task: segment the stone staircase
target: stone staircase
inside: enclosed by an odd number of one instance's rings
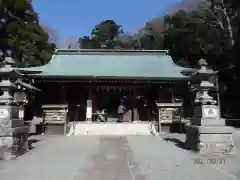
[[[91,135],[154,135],[156,131],[155,130],[154,128],[150,128],[150,124],[147,122],[143,123],[141,122],[137,123],[82,123],[70,124],[70,129],[67,135],[68,136],[72,136]]]

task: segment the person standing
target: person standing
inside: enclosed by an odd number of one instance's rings
[[[118,118],[117,122],[121,123],[123,120],[123,116],[126,110],[126,108],[122,102],[121,102],[119,106],[118,107]]]

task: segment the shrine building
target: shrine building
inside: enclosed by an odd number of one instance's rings
[[[44,116],[46,120],[50,122],[75,121],[94,121],[99,122],[104,121],[116,121],[117,115],[117,108],[120,103],[124,103],[126,110],[123,120],[127,122],[138,121],[147,121],[155,107],[156,103],[166,104],[166,108],[180,102],[183,110],[182,114],[187,116],[191,107],[191,98],[188,86],[189,77],[187,72],[191,69],[178,66],[173,61],[166,50],[104,50],[70,49],[62,50],[58,49],[47,64],[38,67],[18,68],[20,72],[32,80],[33,85],[42,91],[35,94],[26,107],[26,120],[36,116]],[[166,118],[173,118],[169,113]]]

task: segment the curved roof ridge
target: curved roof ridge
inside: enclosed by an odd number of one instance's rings
[[[169,50],[144,50],[126,49],[56,49],[55,52],[55,54],[60,55],[81,54],[96,54],[94,53],[101,54],[110,54],[115,53],[119,55],[124,54],[133,54],[131,53],[147,55],[152,54],[163,54],[167,55],[169,54]]]

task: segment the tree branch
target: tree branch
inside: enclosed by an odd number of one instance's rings
[[[205,11],[207,11],[211,16],[212,17],[216,20],[211,22],[213,23],[218,26],[219,26],[221,30],[225,30],[223,23],[219,17],[216,16],[218,15],[216,15],[209,9],[205,9]],[[205,15],[205,19],[208,19],[206,17]]]
[[[214,7],[214,10],[217,10],[223,13],[225,13],[225,10],[221,8],[218,7]]]
[[[212,22],[214,23],[220,27],[222,31],[223,29],[224,31],[224,27],[222,22],[220,22],[222,21],[218,19],[215,21]]]

